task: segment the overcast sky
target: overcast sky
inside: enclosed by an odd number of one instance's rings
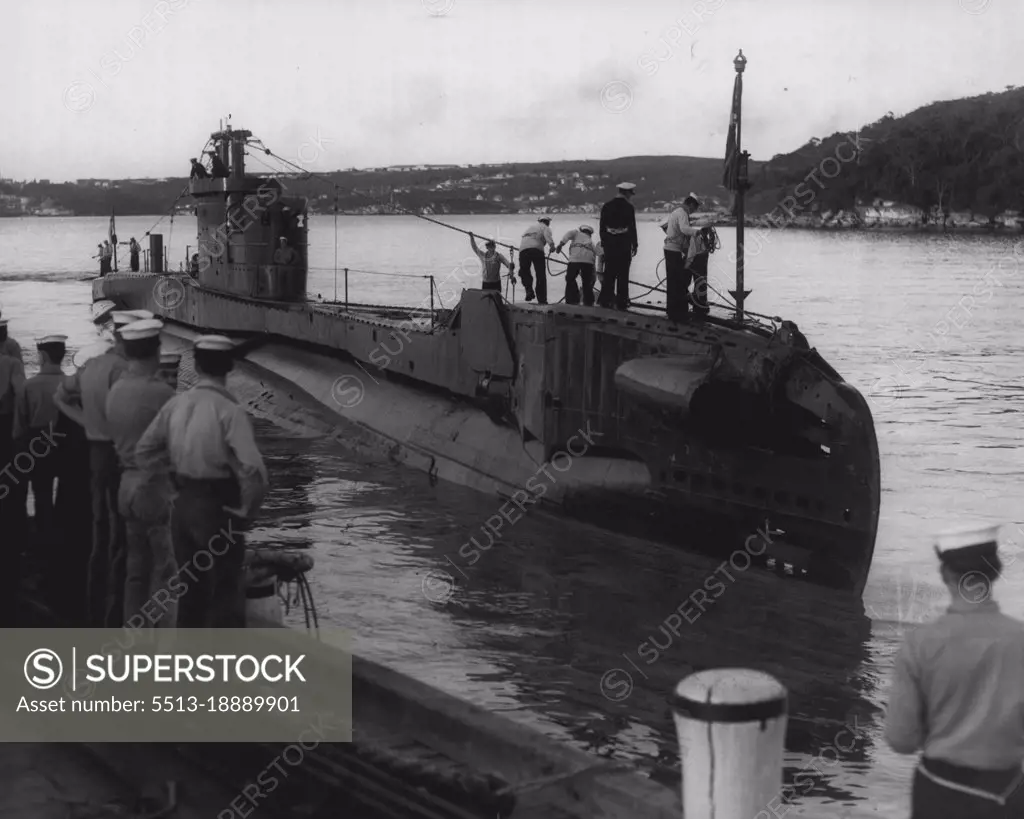
[[[536,161],[650,154],[723,155],[737,48],[745,53],[744,145],[760,161],[838,130],[852,130],[891,111],[898,115],[935,100],[974,95],[1022,83],[1020,44],[1024,7],[1020,0],[569,0],[103,0],[0,0],[0,30],[4,31],[0,171],[3,177],[64,179],[187,175],[189,162],[227,114],[280,155],[315,170],[395,164]]]

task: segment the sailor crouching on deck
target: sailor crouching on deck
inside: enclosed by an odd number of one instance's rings
[[[900,754],[923,753],[913,782],[913,819],[1020,819],[1024,812],[1024,624],[1001,613],[991,596],[991,586],[1001,572],[996,526],[952,531],[940,536],[936,548],[941,564],[941,574],[953,600],[945,615],[909,634],[896,660],[885,734],[889,745]]]
[[[568,231],[557,246],[554,252],[561,252],[563,245],[569,243],[569,262],[566,273],[565,304],[577,306],[580,302],[580,290],[576,283],[576,277],[580,277],[583,293],[583,305],[594,306],[594,280],[595,247],[592,240],[593,228],[587,225],[583,225],[576,229]]]
[[[520,278],[526,290],[526,301],[532,301],[536,295],[538,304],[547,304],[545,247],[549,247],[552,252],[556,252],[553,237],[550,228],[551,217],[547,216],[540,216],[535,224],[530,226],[522,235],[519,254]],[[534,289],[534,279],[530,272],[532,265],[536,278],[536,289]]]
[[[121,469],[118,500],[118,509],[125,526],[126,546],[123,624],[134,627],[141,625],[174,628],[177,609],[167,589],[177,569],[169,530],[173,489],[168,471],[143,472],[136,463],[135,448],[142,435],[166,402],[175,396],[175,390],[158,374],[161,320],[153,319],[134,322],[124,327],[121,332],[128,371],[110,388],[106,404],[106,413]],[[153,600],[157,614],[150,617],[146,605]],[[165,590],[163,601],[157,592]]]
[[[245,554],[243,530],[256,515],[266,491],[268,476],[248,416],[225,387],[226,375],[232,368],[232,342],[223,336],[201,336],[195,340],[195,367],[199,378],[195,386],[167,401],[136,446],[136,463],[144,470],[153,472],[169,468],[178,492],[172,516],[172,536],[179,568],[178,576],[188,587],[178,600],[178,626],[182,628],[245,627],[245,607],[243,565]]]
[[[503,265],[509,268],[510,277],[514,271],[514,267],[512,263],[496,250],[496,244],[494,240],[486,240],[485,245],[486,251],[481,251],[476,243],[474,234],[470,233],[471,247],[482,263],[482,290],[501,291],[501,266]]]
[[[632,257],[638,252],[638,239],[634,207],[630,201],[635,192],[635,183],[620,183],[617,187],[617,196],[602,207],[600,218],[599,234],[605,257],[606,274],[602,282],[599,304],[604,307],[625,310],[629,307],[629,271]]]

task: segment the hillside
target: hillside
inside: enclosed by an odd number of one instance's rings
[[[306,196],[315,212],[333,212],[336,185],[339,211],[348,213],[373,212],[401,209],[439,213],[491,213],[595,211],[614,194],[615,183],[629,180],[637,183],[636,207],[661,211],[693,190],[727,207],[729,198],[720,187],[722,160],[672,156],[649,156],[599,160],[571,160],[555,162],[467,166],[392,166],[385,168],[341,171],[314,177],[289,173],[281,175],[290,194]],[[112,207],[121,215],[152,214],[166,211],[188,182],[187,178],[159,180],[80,180],[75,184],[54,185],[42,180],[29,183],[0,183],[0,212],[6,203],[11,216],[47,205],[66,208],[78,215],[107,215]],[[262,156],[248,165],[252,173],[267,173]]]
[[[773,210],[790,224],[813,226],[964,224],[982,227],[994,223],[1017,225],[1014,212],[1024,207],[1024,88],[930,104],[897,119],[890,114],[862,128],[858,135],[836,133],[823,139],[813,138],[796,150],[765,162],[751,161],[747,212],[759,223]],[[401,212],[462,213],[596,212],[614,192],[614,183],[628,179],[638,185],[634,203],[640,211],[663,213],[693,190],[722,218],[733,199],[721,186],[723,162],[721,157],[637,156],[614,159],[457,166],[405,166],[341,171],[317,176],[281,174],[290,193],[309,197],[312,212],[333,212],[336,191],[340,213]],[[152,180],[80,180],[72,184],[0,181],[0,215],[109,214],[112,208],[121,215],[166,213],[189,180],[182,178]],[[250,173],[264,174],[276,160],[258,153],[248,164]],[[192,201],[186,195],[177,204],[184,211]],[[776,207],[781,201],[789,210],[787,216]]]
[[[862,128],[858,136],[838,133],[821,140],[813,139],[792,153],[773,157],[762,170],[759,189],[751,192],[754,212],[764,212],[788,196],[796,198],[803,212],[847,211],[882,200],[919,210],[923,221],[943,221],[956,211],[980,214],[984,221],[1008,210],[1015,211],[1024,207],[1024,88],[1011,88],[1004,92],[930,104],[897,119],[890,114]],[[821,184],[807,178],[813,171]],[[813,201],[808,201],[807,189],[814,192]],[[797,191],[802,182],[808,187]]]

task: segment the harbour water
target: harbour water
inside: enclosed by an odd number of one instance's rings
[[[946,592],[940,587],[929,535],[942,526],[980,518],[1005,520],[1004,577],[996,591],[1005,611],[1024,617],[1024,536],[1015,496],[1021,476],[1023,341],[1015,312],[1024,306],[1024,284],[1016,238],[747,230],[748,308],[794,320],[828,362],[870,399],[882,454],[882,515],[872,573],[862,601],[751,571],[732,571],[725,589],[694,622],[680,621],[676,612],[718,565],[668,546],[630,539],[531,510],[471,565],[458,551],[501,505],[494,499],[443,483],[431,487],[426,475],[356,457],[346,450],[342,433],[285,396],[239,376],[230,384],[257,414],[260,439],[273,484],[253,541],[311,548],[318,564],[311,579],[323,623],[353,630],[359,652],[601,756],[633,763],[677,787],[678,753],[667,699],[677,681],[694,669],[720,665],[758,667],[776,675],[789,687],[791,717],[785,765],[799,795],[789,817],[854,817],[906,815],[912,759],[892,754],[880,734],[891,660],[906,629],[942,610]],[[310,218],[310,293],[343,299],[346,266],[353,302],[429,305],[428,277],[433,275],[445,305],[480,277],[467,237],[410,217],[341,217]],[[91,254],[106,235],[107,218],[0,219],[0,306],[31,361],[34,336],[61,331],[75,350],[97,338],[89,318]],[[653,217],[641,215],[640,244],[631,279],[652,284],[660,277],[661,234]],[[445,221],[513,244],[533,216],[454,216]],[[175,270],[196,238],[191,216],[159,224]],[[723,247],[711,257],[711,282],[724,294],[731,285],[734,230],[722,228]],[[119,218],[118,238],[142,237],[159,217]],[[557,239],[568,229],[593,219],[556,214],[552,227]],[[549,293],[561,297],[564,278],[549,279]]]

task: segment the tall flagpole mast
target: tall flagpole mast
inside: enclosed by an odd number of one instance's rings
[[[744,304],[746,296],[752,292],[744,289],[744,196],[747,185],[747,165],[749,154],[741,149],[741,139],[742,76],[747,61],[740,49],[738,56],[733,60],[736,73],[735,128],[737,163],[736,215],[737,219],[737,234],[736,290],[730,292],[736,302],[736,319],[741,322],[744,318]]]

